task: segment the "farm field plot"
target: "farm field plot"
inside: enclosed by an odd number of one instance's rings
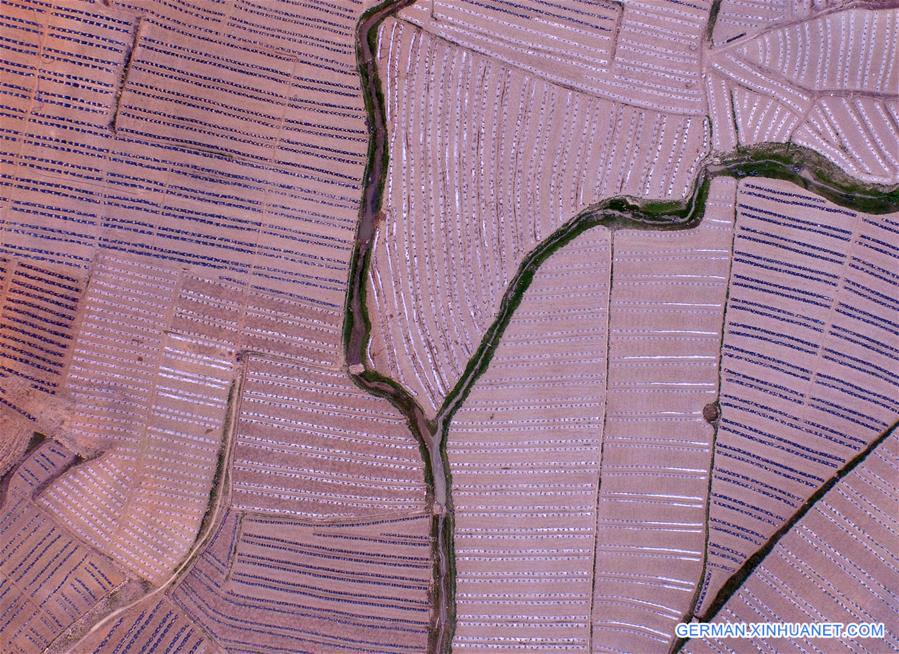
[[[779,25],[810,18],[823,11],[841,8],[842,0],[825,0],[821,2],[800,2],[792,3],[775,0],[721,0],[711,39],[715,46],[721,46],[745,36],[752,36],[761,31]]]
[[[94,267],[82,306],[81,324],[73,346],[67,378],[62,386],[72,405],[60,434],[56,436],[89,460],[60,477],[37,501],[83,539],[114,557],[119,563],[141,577],[158,583],[188,551],[207,507],[222,440],[230,389],[235,373],[234,355],[167,329],[165,314],[178,313],[179,270],[160,268],[135,257],[104,255]]]
[[[77,325],[78,308],[84,291],[85,276],[71,270],[34,263],[14,257],[0,257],[0,423],[3,434],[0,444],[0,478],[24,455],[34,432],[56,433],[66,418],[68,403],[58,395],[66,370]]]
[[[78,272],[38,264],[12,257],[0,257],[0,356],[0,388],[8,387],[11,377],[41,393],[55,395],[64,377],[85,280]],[[4,404],[27,414],[27,410],[6,398]]]
[[[736,622],[778,621],[797,622],[812,620],[852,623],[861,622],[882,622],[885,626],[885,638],[880,642],[889,650],[899,646],[899,640],[893,607],[897,576],[896,535],[899,528],[895,508],[899,500],[894,481],[899,473],[899,437],[895,432],[882,442],[816,503],[758,565],[740,589],[718,612],[715,619]],[[743,652],[756,651],[764,642],[756,640],[691,641],[684,651],[698,654],[725,651]],[[844,637],[837,646],[848,652],[861,641]],[[815,646],[814,639],[797,640],[790,651]]]
[[[128,580],[128,575],[108,558],[57,525],[48,514],[33,502],[33,496],[50,480],[75,461],[75,455],[53,441],[42,444],[21,461],[0,490],[0,613],[0,649],[11,654],[30,654],[44,649],[83,614],[105,599]]]
[[[784,182],[749,178],[739,183],[734,255],[722,350],[720,403],[721,407],[709,519],[709,558],[704,599],[709,602],[725,580],[793,514],[795,510],[845,463],[893,424],[899,415],[896,374],[896,269],[899,251],[890,241],[897,228],[897,214],[874,216],[840,208]]]
[[[343,372],[320,369],[294,362],[254,357],[247,362],[239,417],[236,429],[233,465],[233,500],[235,508],[244,511],[279,513],[304,518],[338,516],[371,515],[392,511],[413,512],[423,510],[425,498],[424,472],[420,454],[404,418],[384,401],[371,396],[354,386]]]
[[[635,650],[664,652],[672,640],[674,625],[689,613],[704,563],[706,509],[714,431],[705,414],[717,399],[721,325],[731,261],[736,184],[732,179],[720,178],[712,182],[702,223],[692,230],[665,232],[621,230],[614,233],[608,352],[608,381],[597,511],[593,608],[593,651]]]
[[[71,404],[60,397],[48,394],[34,388],[26,381],[11,376],[6,378],[1,386],[0,407],[0,431],[3,437],[0,441],[0,480],[8,473],[28,450],[33,443],[36,434],[59,437],[70,413]]]
[[[842,468],[896,422],[894,325],[895,253],[886,232],[895,228],[895,214],[872,215],[839,207],[790,183],[751,177],[745,180],[717,179],[711,183],[702,222],[692,229],[664,232],[617,229],[608,240],[608,253],[591,251],[584,239],[604,233],[595,228],[544,262],[512,318],[488,368],[452,420],[447,443],[456,515],[457,626],[454,647],[466,651],[549,651],[564,646],[576,651],[668,651],[674,641],[674,624],[710,608],[724,585],[749,557],[768,546],[777,529],[788,528],[805,501],[832,481]],[[608,315],[608,335],[595,318],[565,332],[553,323],[576,318],[576,304]],[[562,526],[552,522],[567,511],[595,513],[596,529],[579,528],[571,515]],[[579,589],[593,541],[593,596]],[[578,446],[557,436],[586,425]],[[577,389],[554,396],[566,372]],[[601,291],[604,266],[612,278],[608,297]],[[554,426],[554,415],[569,405],[573,412]],[[578,502],[594,488],[596,505]],[[593,274],[579,278],[587,261]],[[574,347],[594,347],[571,357]],[[801,327],[815,332],[805,339]]]
[[[597,2],[572,4],[527,0],[515,3],[433,0],[414,4],[398,12],[398,16],[446,40],[542,78],[593,96],[603,97],[632,106],[680,114],[702,115],[703,103],[700,75],[701,40],[711,2],[672,3],[649,0],[601,0]]]
[[[336,4],[243,3],[229,13],[203,2],[112,2],[100,4],[59,1],[3,0],[3,99],[9,98],[0,145],[0,253],[86,269],[97,250],[128,253],[223,274],[253,288],[274,289],[319,306],[338,308],[342,305],[367,141],[351,39],[360,7],[353,3]]]
[[[479,379],[453,420],[448,435],[447,452],[451,468],[456,519],[455,536],[457,623],[453,649],[464,652],[504,651],[510,645],[530,651],[585,650],[589,641],[596,497],[604,405],[611,237],[607,229],[593,228],[544,262],[521,302],[486,373]]]
[[[230,353],[242,353],[283,358],[330,370],[341,369],[342,363],[340,352],[340,313],[333,309],[314,305],[270,291],[249,289],[228,279],[189,274],[181,277],[176,308],[171,320],[170,331],[183,335],[200,344]]]
[[[715,149],[721,150],[767,142],[791,142],[817,151],[857,180],[891,185],[899,182],[899,156],[894,139],[899,109],[899,68],[896,64],[899,9],[871,6],[815,15],[801,21],[786,21],[782,27],[773,27],[755,36],[737,39],[731,46],[710,49],[708,54],[706,83]],[[822,52],[840,52],[840,56],[820,56]]]
[[[8,498],[15,500],[24,498],[32,499],[53,480],[68,469],[78,461],[78,456],[56,441],[48,439],[33,443],[29,453],[24,457],[10,474],[4,478],[3,493],[3,502]]]
[[[114,549],[130,568],[157,582],[187,551],[208,505],[238,348],[284,354],[332,368],[339,368],[340,313],[357,207],[356,188],[363,169],[366,139],[351,39],[359,7],[271,6],[262,27],[255,6],[243,4],[227,15],[193,3],[117,2],[91,6],[83,3],[12,0],[3,3],[4,87],[13,103],[4,114],[0,248],[4,253],[4,299],[15,297],[22,272],[33,268],[54,295],[49,305],[29,286],[28,301],[53,308],[59,344],[40,334],[24,346],[41,350],[12,358],[22,347],[20,331],[12,341],[13,302],[4,302],[3,364],[22,376],[27,365],[36,390],[61,391],[74,402],[61,439],[86,456],[103,455],[70,472],[40,500],[92,543]],[[93,290],[74,354],[69,344],[79,291],[89,273]],[[10,450],[20,452],[36,425],[27,424]],[[182,275],[176,265],[221,278],[205,280]],[[134,471],[145,471],[135,486]],[[78,497],[94,498],[89,508]]]
[[[146,608],[133,608],[115,619],[108,628],[98,632],[85,642],[85,650],[101,654],[136,654],[140,652],[157,651],[169,654],[217,654],[224,651],[205,635],[178,606],[167,599],[162,600]]]
[[[672,640],[673,625],[691,610],[704,560],[706,500],[714,430],[703,415],[703,408],[717,398],[718,355],[729,270],[736,183],[722,178],[712,183],[703,222],[692,230],[661,232],[593,228],[554,254],[541,266],[519,305],[488,368],[452,420],[447,443],[456,516],[455,538],[457,623],[454,647],[461,651],[556,651],[609,651],[639,645],[645,651],[666,650]]]
[[[395,654],[426,650],[429,615],[428,588],[431,576],[429,516],[420,514],[397,516],[390,517],[320,521],[232,514],[191,572],[172,594],[172,600],[229,651],[260,652],[286,650],[331,653],[362,650]]]
[[[132,653],[155,647],[178,653],[235,651],[244,652],[290,651],[335,653],[351,651],[376,651],[391,654],[425,651],[428,634],[429,612],[428,590],[431,577],[429,515],[423,514],[396,515],[357,519],[306,520],[231,511],[225,514],[207,546],[185,578],[163,598],[134,607],[83,642],[90,651]]]
[[[285,356],[332,371],[339,370],[341,310],[367,141],[354,61],[353,32],[361,7],[239,3],[231,12],[215,11],[201,3],[113,2],[104,6],[64,1],[9,0],[3,3],[3,90],[13,105],[4,105],[0,241],[3,258],[3,375],[27,376],[34,389],[3,382],[4,397],[26,416],[3,418],[11,434],[3,457],[21,452],[36,429],[47,432],[88,459],[51,484],[38,499],[48,513],[150,583],[160,583],[189,551],[210,501],[226,444],[223,436],[238,370],[238,351]],[[40,332],[23,348],[15,299],[25,270],[34,281],[25,294],[38,311],[55,310],[57,344]],[[34,394],[60,391],[65,422],[47,427],[47,406],[28,417]],[[78,306],[86,277],[91,276],[87,300]],[[31,319],[45,329],[46,315]]]
[[[428,412],[434,413],[459,377],[484,332],[495,317],[502,294],[525,254],[577,213],[600,199],[621,194],[675,201],[686,197],[709,140],[704,117],[642,110],[620,102],[575,91],[449,43],[402,20],[386,20],[381,28],[377,51],[386,89],[389,146],[392,153],[386,180],[384,219],[374,248],[368,293],[373,323],[369,355],[375,368],[402,383]],[[451,97],[445,89],[456,87],[465,91]]]

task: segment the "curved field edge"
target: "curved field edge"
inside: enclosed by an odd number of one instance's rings
[[[702,615],[688,615],[683,622],[695,620],[701,622],[711,622],[729,600],[735,595],[750,576],[766,559],[775,547],[808,512],[841,480],[861,464],[897,430],[899,423],[894,423],[852,458],[830,478],[815,491],[771,537],[730,576],[718,592],[707,610]],[[690,639],[678,638],[672,645],[671,654],[679,653]]]
[[[722,157],[709,157],[694,183],[692,193],[685,201],[675,202],[646,201],[624,196],[610,198],[588,207],[564,224],[526,255],[504,294],[497,317],[485,333],[479,346],[470,359],[461,378],[448,394],[438,412],[437,421],[449,421],[467,395],[474,381],[486,369],[504,331],[540,265],[556,251],[590,228],[602,225],[609,229],[681,230],[696,227],[703,219],[710,182],[717,176],[730,177],[739,180],[750,176],[789,181],[842,207],[874,214],[899,212],[899,187],[882,187],[864,184],[845,175],[819,154],[801,146],[777,144],[763,144],[747,148],[740,148]]]
[[[367,366],[364,355],[370,339],[371,324],[366,301],[366,282],[374,236],[382,216],[381,211],[389,157],[384,97],[375,56],[378,29],[384,20],[415,0],[387,0],[367,10],[356,25],[356,54],[369,131],[369,143],[359,218],[351,261],[344,312],[343,341],[349,375],[358,387],[393,404],[404,416],[422,454],[427,491],[426,502],[432,517],[434,575],[429,652],[450,652],[455,622],[455,570],[452,521],[451,475],[446,448],[446,435],[453,416],[489,364],[509,323],[542,262],[586,230],[595,227],[662,230],[690,229],[701,223],[710,182],[714,177],[761,177],[789,181],[840,206],[873,214],[890,213],[899,210],[899,185],[888,187],[864,183],[851,177],[818,153],[798,145],[773,143],[740,148],[723,155],[708,155],[686,201],[664,202],[621,196],[610,198],[583,209],[525,256],[503,295],[496,318],[486,332],[459,379],[431,421],[407,389],[393,379]],[[735,591],[729,581],[725,587]]]
[[[242,381],[239,377],[231,383],[226,401],[225,418],[222,428],[222,439],[217,456],[216,465],[211,483],[207,508],[198,526],[197,537],[185,556],[174,569],[170,577],[155,588],[143,579],[135,580],[140,592],[125,588],[125,592],[112,595],[107,603],[97,605],[93,611],[83,615],[48,645],[43,654],[75,654],[80,651],[84,641],[120,615],[157,597],[164,597],[167,591],[177,585],[188,573],[214,535],[215,530],[230,504],[231,466],[235,441],[234,437],[242,392]]]

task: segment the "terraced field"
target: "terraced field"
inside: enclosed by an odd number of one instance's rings
[[[670,643],[674,625],[689,613],[704,562],[706,506],[715,430],[707,418],[708,408],[717,400],[721,327],[731,260],[735,181],[720,177],[712,182],[702,223],[693,230],[672,232],[620,231],[614,235],[608,352],[608,387],[602,437],[602,462],[596,511],[595,572],[593,603],[593,641],[608,649],[663,649]]]
[[[720,420],[711,493],[709,559],[704,596],[708,603],[727,577],[773,534],[833,473],[890,427],[899,412],[895,371],[895,274],[899,251],[889,244],[889,234],[896,229],[897,214],[874,216],[840,208],[784,183],[752,178],[742,181],[737,196],[737,217],[733,264],[721,362]]]
[[[897,557],[890,544],[895,540],[897,522],[894,508],[899,500],[894,483],[899,463],[896,431],[882,440],[870,454],[823,496],[765,556],[736,593],[715,612],[715,619],[733,622],[768,621],[802,622],[806,620],[883,623],[886,627],[882,643],[887,649],[896,648],[899,638],[891,606],[897,581]],[[691,641],[683,652],[721,652],[723,646],[736,651],[748,651],[763,644],[756,640],[742,643]],[[795,648],[815,646],[813,640],[803,639],[791,644]],[[851,641],[840,644],[848,650]]]
[[[471,53],[405,21],[387,19],[381,27],[378,54],[388,100],[386,107],[389,150],[400,155],[391,159],[387,172],[383,226],[374,245],[370,270],[369,310],[375,318],[368,355],[373,366],[403,384],[432,416],[458,379],[498,309],[498,301],[525,255],[575,214],[604,198],[621,194],[677,201],[686,198],[708,144],[707,126],[703,117],[642,110],[614,100],[576,92],[487,57]],[[445,89],[456,87],[467,90],[450,99]],[[489,128],[509,116],[502,131]]]
[[[605,347],[608,313],[611,240],[609,232],[596,227],[550,258],[538,272],[509,325],[487,371],[480,377],[450,425],[447,443],[456,519],[455,536],[457,623],[453,649],[460,651],[486,651],[501,646],[511,637],[537,651],[559,647],[584,648],[589,641],[593,554],[596,525],[596,505],[606,370]]]

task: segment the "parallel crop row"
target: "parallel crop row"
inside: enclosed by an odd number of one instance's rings
[[[387,402],[371,396],[354,386],[343,371],[320,369],[294,362],[253,357],[248,361],[244,381],[241,411],[235,437],[233,496],[234,508],[246,511],[276,513],[304,518],[416,512],[424,506],[425,490],[420,454],[403,417],[394,411]]]
[[[850,473],[836,484],[777,544],[736,593],[715,616],[715,621],[737,623],[767,622],[802,623],[806,622],[881,623],[885,626],[884,637],[867,640],[844,638],[842,642],[805,638],[782,639],[774,642],[787,643],[796,650],[813,649],[826,642],[831,651],[895,649],[899,646],[895,617],[895,591],[899,578],[899,558],[891,545],[897,538],[896,506],[899,501],[894,481],[899,475],[899,437],[894,433],[881,443]],[[713,654],[732,649],[720,641],[701,640],[690,642],[683,651],[693,654]],[[740,640],[746,652],[766,648],[772,639]]]
[[[606,376],[605,346],[607,336],[611,234],[595,227],[555,254],[542,265],[521,302],[486,373],[477,382],[449,428],[447,450],[452,473],[455,514],[455,535],[457,622],[454,649],[460,652],[505,651],[511,641],[528,651],[584,651],[589,641],[597,494]]]
[[[156,262],[191,266],[337,310],[342,304],[367,142],[352,43],[357,7],[342,5],[237,2],[227,13],[212,3],[118,3],[101,11],[89,7],[29,0],[3,0],[0,22],[7,38],[1,45],[4,130],[0,134],[2,216],[0,220],[0,253],[86,269],[97,250],[131,253]]]
[[[235,374],[234,356],[188,335],[169,332],[166,316],[178,312],[180,276],[176,269],[164,270],[139,259],[105,255],[95,267],[83,303],[83,315],[64,389],[74,406],[62,433],[53,435],[64,438],[80,453],[99,456],[71,470],[42,494],[41,503],[89,544],[110,555],[138,576],[158,583],[166,578],[187,552],[193,542],[207,506],[223,434],[228,397]]]
[[[709,560],[702,606],[707,606],[726,579],[787,520],[810,496],[850,459],[890,426],[899,414],[895,369],[897,301],[899,250],[889,242],[899,227],[896,215],[873,216],[840,208],[787,183],[751,178],[740,183],[734,253],[721,362],[721,412],[711,493]]]
[[[667,650],[676,624],[690,611],[704,564],[706,510],[714,431],[707,416],[717,397],[721,330],[731,259],[735,181],[721,177],[712,183],[702,223],[692,230],[667,232],[623,231],[615,232],[608,352],[609,374],[597,514],[595,584],[593,600],[594,647],[650,652]]]
[[[706,83],[715,150],[726,151],[736,147],[768,142],[791,142],[816,150],[854,178],[870,183],[891,184],[899,183],[899,158],[895,146],[895,135],[899,121],[899,68],[896,64],[899,10],[861,8],[831,13],[768,30],[727,47],[710,50]],[[829,57],[821,53],[840,53]]]
[[[384,218],[371,259],[369,305],[373,323],[370,357],[375,367],[402,383],[428,412],[435,411],[457,380],[495,314],[503,292],[525,254],[580,210],[603,198],[620,194],[674,201],[685,198],[708,144],[703,118],[650,111],[578,93],[445,42],[403,21],[387,20],[381,30],[379,51],[386,91],[391,156],[385,192]]]
[[[33,501],[32,497],[42,486],[74,461],[76,456],[56,443],[46,442],[29,455],[9,478],[8,485],[0,490],[0,596],[0,651],[11,654],[31,654],[36,651],[42,651],[85,613],[104,600],[127,580],[127,575],[109,559],[76,538]]]

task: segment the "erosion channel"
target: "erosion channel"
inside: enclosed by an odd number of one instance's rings
[[[424,462],[428,509],[432,516],[433,581],[429,652],[434,654],[450,652],[455,624],[453,521],[450,470],[446,452],[446,436],[452,417],[492,358],[505,329],[539,266],[553,253],[587,229],[600,225],[610,228],[669,230],[694,228],[702,219],[709,183],[715,176],[776,178],[790,181],[839,205],[870,213],[887,213],[899,210],[899,189],[878,187],[854,181],[818,154],[796,145],[768,144],[737,150],[722,157],[709,156],[693,185],[692,194],[683,202],[654,202],[625,197],[611,198],[582,210],[526,256],[504,294],[497,315],[465,369],[432,420],[401,384],[367,367],[364,358],[371,327],[366,304],[366,280],[373,241],[381,216],[382,198],[388,160],[385,104],[375,58],[378,28],[382,21],[414,0],[388,0],[364,13],[356,28],[356,53],[370,137],[360,214],[350,268],[345,310],[344,341],[346,362],[353,381],[367,392],[390,401],[404,416],[419,445]]]

